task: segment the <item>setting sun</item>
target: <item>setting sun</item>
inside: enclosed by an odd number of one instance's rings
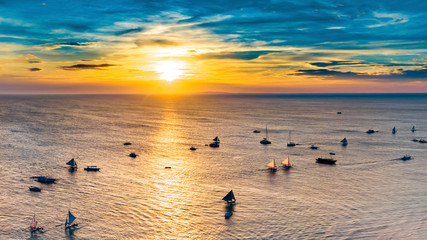
[[[183,69],[184,65],[182,62],[174,61],[160,61],[162,62],[158,62],[156,68],[156,72],[160,74],[160,78],[169,82],[175,80],[184,75],[184,73]]]

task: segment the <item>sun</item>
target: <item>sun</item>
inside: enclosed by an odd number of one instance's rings
[[[182,62],[169,60],[167,61],[161,61],[157,62],[156,67],[156,72],[160,74],[160,78],[169,82],[173,81],[184,75],[184,65]]]

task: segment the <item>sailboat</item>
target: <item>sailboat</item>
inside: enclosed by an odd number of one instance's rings
[[[77,168],[77,164],[75,160],[74,159],[73,157],[71,160],[66,163],[66,164],[70,166],[70,170],[69,168],[70,171],[75,171]]]
[[[276,171],[277,170],[277,166],[275,162],[275,160],[273,160],[268,164],[265,166],[267,167],[272,171]]]
[[[236,203],[236,199],[235,198],[232,189],[222,200],[226,201],[227,203],[227,211],[225,215],[226,220],[227,219],[231,217],[233,213],[232,214],[234,204]]]
[[[397,131],[395,127],[393,127],[392,132],[392,134],[395,134]]]
[[[270,144],[271,144],[271,141],[268,140],[268,134],[267,123],[266,125],[266,136],[262,141],[261,139],[260,143],[265,145]]]
[[[347,146],[348,144],[348,142],[346,138],[345,138],[342,140],[341,141],[342,146]]]
[[[288,169],[292,167],[290,161],[289,157],[288,157],[283,161],[281,163],[284,167],[284,168]]]
[[[210,143],[209,146],[211,147],[215,147],[213,148],[218,147],[220,146],[220,141],[217,135],[213,140],[215,142]]]
[[[37,221],[35,215],[36,214],[34,214],[30,228],[31,233],[32,233],[44,230],[43,227],[37,227],[38,222]]]
[[[411,130],[413,133],[416,131],[415,126],[413,126]]]
[[[292,143],[291,136],[291,131],[289,131],[289,142],[287,144],[288,147],[293,147],[297,145],[293,142]]]
[[[65,222],[65,229],[73,229],[77,227],[79,225],[75,223],[73,224],[74,220],[75,222],[76,217],[73,215],[72,215],[70,211],[68,211],[68,215]]]

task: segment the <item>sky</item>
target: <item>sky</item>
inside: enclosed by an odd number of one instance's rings
[[[89,1],[35,0],[0,0],[0,94],[167,94],[222,93],[350,93],[427,92],[427,1],[364,0],[336,1],[313,0],[309,1],[266,0],[260,1],[240,0],[190,1],[93,0]]]

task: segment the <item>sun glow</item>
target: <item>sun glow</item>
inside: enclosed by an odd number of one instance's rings
[[[161,61],[156,64],[156,72],[160,74],[160,78],[169,82],[173,81],[184,75],[185,75],[184,72],[183,67],[184,69],[184,65],[182,62],[176,61]]]

